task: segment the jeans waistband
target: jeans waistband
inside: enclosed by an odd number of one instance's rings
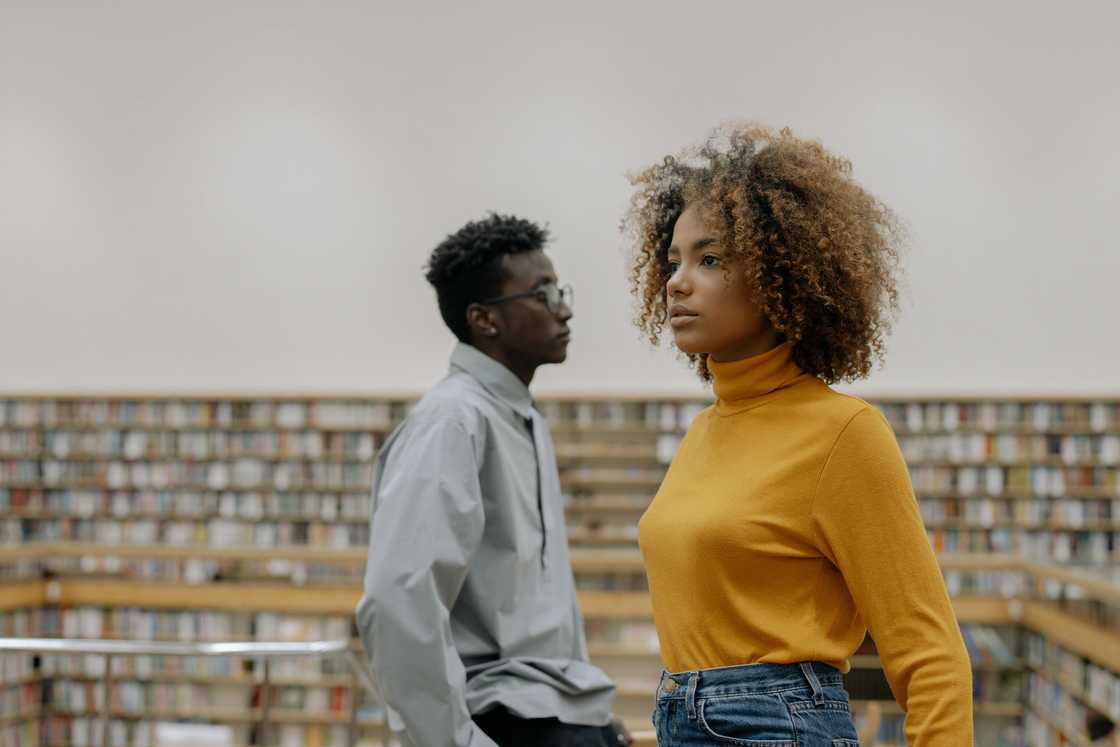
[[[676,699],[685,700],[691,712],[697,698],[746,693],[769,693],[808,687],[812,690],[814,699],[823,698],[822,687],[842,685],[843,679],[840,671],[828,665],[818,662],[804,662],[795,664],[774,664],[764,663],[695,670],[675,673],[663,672],[657,691],[658,701]]]

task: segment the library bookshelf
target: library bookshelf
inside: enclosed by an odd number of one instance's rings
[[[352,616],[365,563],[372,464],[378,448],[415,401],[411,396],[235,394],[0,395],[0,635],[187,640],[306,640],[354,636]],[[1120,403],[1108,398],[1000,398],[934,396],[873,400],[892,423],[907,461],[931,542],[936,550],[973,660],[978,744],[1089,744],[1085,723],[1094,712],[1120,720]],[[700,398],[578,395],[541,398],[537,405],[552,424],[565,498],[572,558],[592,656],[620,685],[616,710],[635,731],[647,731],[660,666],[642,564],[636,545],[636,526],[690,420],[709,402]],[[189,717],[232,726],[242,744],[256,743],[259,673],[250,662],[217,664],[116,661],[111,687],[112,743],[149,745],[151,721]],[[0,696],[0,744],[94,743],[99,665],[87,657],[4,655]],[[275,734],[280,744],[344,744],[352,704],[363,739],[375,744],[384,730],[381,706],[326,663],[304,661],[276,671]],[[869,639],[853,658],[847,679],[857,717],[875,702],[881,717],[874,744],[902,744],[901,719]]]

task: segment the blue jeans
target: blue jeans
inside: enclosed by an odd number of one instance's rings
[[[754,664],[676,673],[663,673],[658,689],[653,719],[660,747],[697,747],[701,745],[742,745],[748,747],[858,747],[858,737],[852,720],[848,696],[839,671],[824,664],[814,662],[797,664]]]

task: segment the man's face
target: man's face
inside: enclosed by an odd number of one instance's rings
[[[498,323],[498,342],[512,359],[534,366],[549,363],[561,363],[566,359],[570,333],[568,322],[572,316],[571,309],[565,303],[550,311],[544,300],[544,292],[539,295],[531,295],[493,306]],[[557,285],[558,280],[551,261],[541,250],[504,256],[502,264],[506,277],[500,296],[509,296]]]

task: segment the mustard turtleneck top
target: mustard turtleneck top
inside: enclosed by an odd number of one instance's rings
[[[709,362],[717,402],[696,417],[679,447],[660,489],[639,523],[639,539],[646,566],[663,662],[670,672],[755,663],[823,662],[847,672],[849,658],[870,629],[895,697],[906,713],[905,730],[909,745],[959,747],[972,744],[971,669],[941,573],[924,528],[903,457],[890,426],[878,411],[859,399],[838,393],[796,365],[788,342],[764,354],[729,363]]]

